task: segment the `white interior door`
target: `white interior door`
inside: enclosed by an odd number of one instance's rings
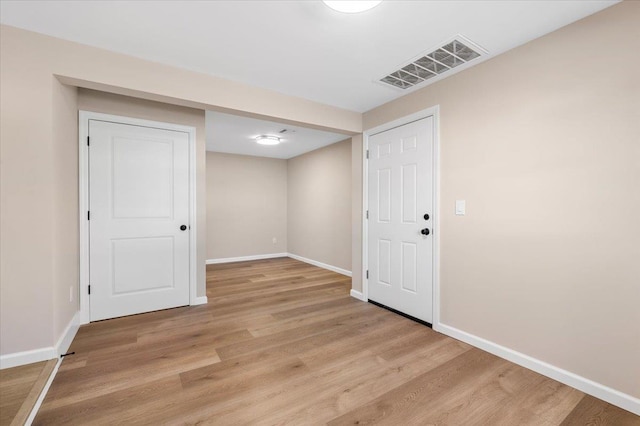
[[[90,209],[89,234],[90,320],[94,321],[190,304],[189,302],[189,135],[183,132],[94,120],[89,120],[89,203]]]
[[[433,280],[432,276],[433,262],[433,239],[432,234],[433,212],[433,117],[428,117],[369,137],[368,190],[369,210],[368,233],[368,299],[429,323],[433,321]]]

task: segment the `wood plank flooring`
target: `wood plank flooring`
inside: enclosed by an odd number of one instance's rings
[[[51,360],[0,370],[0,426],[11,425],[23,425],[29,416],[46,383],[49,379],[50,375],[55,367],[57,360]]]
[[[640,425],[639,417],[571,388],[451,338],[371,304],[361,302],[349,297],[350,278],[287,258],[208,266],[207,276],[208,305],[173,309],[90,324],[81,328],[70,349],[77,354],[65,358],[34,423],[38,425],[87,424],[344,425],[357,424],[420,425],[430,424],[449,425]]]

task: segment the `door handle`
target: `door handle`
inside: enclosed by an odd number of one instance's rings
[[[180,228],[181,231],[185,231],[187,228],[187,226],[185,225],[181,225]]]
[[[425,228],[420,231],[422,235],[426,235],[425,236],[430,234],[430,230],[427,228]]]

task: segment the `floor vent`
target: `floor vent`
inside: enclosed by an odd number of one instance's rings
[[[407,65],[399,69],[380,79],[381,82],[385,83],[397,88],[406,89],[420,84],[430,79],[453,69],[454,68],[467,63],[481,56],[481,50],[472,48],[469,42],[462,42],[457,38],[441,47],[413,61]]]

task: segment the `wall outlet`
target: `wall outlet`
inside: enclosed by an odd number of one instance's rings
[[[277,238],[275,237],[273,237],[272,241],[274,245],[277,244]]]

